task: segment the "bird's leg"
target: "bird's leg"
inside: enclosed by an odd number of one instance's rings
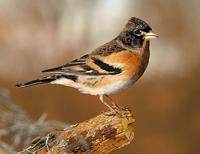
[[[112,104],[112,108],[119,109],[119,107],[113,100],[109,95],[105,95],[105,97],[109,99],[109,100]]]
[[[111,112],[116,114],[117,113],[115,109],[108,104],[108,103],[104,101],[104,95],[100,95],[99,98],[101,102],[109,108]]]

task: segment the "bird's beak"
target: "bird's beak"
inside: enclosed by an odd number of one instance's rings
[[[145,34],[144,38],[146,39],[157,38],[159,36],[151,31],[149,31],[149,32]]]

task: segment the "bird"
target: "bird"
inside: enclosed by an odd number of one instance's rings
[[[111,112],[116,113],[116,105],[110,105],[105,99],[106,96],[113,103],[112,99],[109,96],[110,94],[115,93],[133,84],[142,76],[146,69],[149,62],[150,52],[150,39],[159,37],[153,32],[151,27],[144,21],[136,17],[131,17],[126,24],[121,32],[113,39],[90,52],[72,61],[60,66],[48,69],[43,70],[44,76],[41,78],[20,84],[15,85],[22,88],[36,85],[45,84],[57,84],[75,88],[81,92],[87,94],[98,96],[101,102],[109,108]]]

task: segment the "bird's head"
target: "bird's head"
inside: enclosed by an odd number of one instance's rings
[[[144,40],[149,40],[149,39],[158,37],[158,35],[154,34],[152,31],[151,27],[145,22],[140,19],[135,17],[131,17],[123,30],[119,35],[117,38],[123,45],[128,47],[129,48],[138,48],[142,47]]]

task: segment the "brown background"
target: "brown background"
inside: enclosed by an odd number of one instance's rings
[[[200,1],[196,0],[170,0],[166,1],[162,0],[83,0],[61,0],[57,1],[53,0],[16,1],[6,0],[0,0],[0,86],[8,89],[16,102],[27,111],[30,115],[36,119],[44,112],[48,112],[48,119],[64,121],[68,123],[75,123],[92,117],[106,108],[99,101],[97,97],[82,94],[71,88],[53,85],[48,85],[40,86],[24,89],[17,89],[14,85],[19,82],[30,80],[41,76],[41,70],[63,64],[90,51],[96,47],[114,38],[121,30],[127,21],[131,16],[135,16],[145,20],[149,23],[155,32],[159,34],[160,38],[151,41],[151,56],[150,63],[144,75],[135,85],[112,96],[117,103],[131,108],[136,119],[135,128],[135,139],[130,145],[114,153],[119,154],[127,154],[131,153],[140,154],[195,154],[200,152],[200,100],[199,96],[200,88],[200,50],[200,26],[199,9]]]

